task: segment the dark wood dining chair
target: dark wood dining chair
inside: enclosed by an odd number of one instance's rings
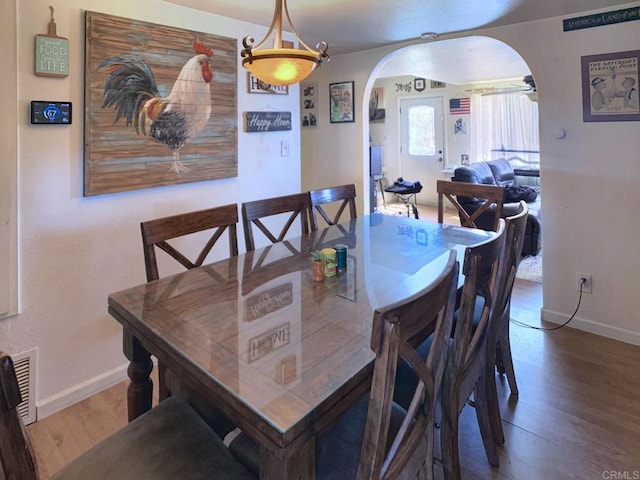
[[[313,220],[317,226],[319,226],[318,215],[330,226],[340,223],[342,214],[348,206],[349,219],[355,219],[357,216],[355,201],[356,195],[356,191],[354,183],[345,185],[337,186],[314,190],[309,191],[313,212]],[[331,217],[325,210],[328,204],[334,204],[340,202],[336,207],[336,213]]]
[[[505,221],[500,219],[496,236],[477,245],[466,248],[463,266],[464,282],[462,289],[460,305],[454,318],[453,344],[444,375],[441,399],[441,439],[442,461],[445,478],[459,480],[461,476],[458,446],[458,425],[459,415],[472,394],[477,418],[484,447],[490,465],[498,467],[499,463],[495,439],[492,430],[486,389],[487,333],[491,328],[492,314],[495,304],[501,253],[504,241]]]
[[[435,409],[447,356],[458,278],[458,264],[455,251],[451,250],[445,269],[435,281],[412,296],[395,304],[379,308],[374,313],[370,346],[376,355],[370,393],[338,419],[336,423],[316,439],[315,473],[317,480],[357,479],[362,480],[401,480],[433,478],[433,454]],[[410,367],[417,380],[407,409],[403,408],[393,401],[397,367],[401,362]],[[259,446],[242,433],[230,445],[230,450],[257,475],[259,469]],[[415,350],[427,337],[431,338],[431,350],[425,360]]]
[[[224,444],[188,404],[176,398],[171,398],[161,403],[111,436],[100,442],[67,465],[52,478],[59,480],[111,480],[115,479],[132,480],[146,479],[163,480],[174,480],[178,478],[234,480],[258,480],[228,450]],[[36,480],[40,478],[33,447],[17,408],[22,400],[12,358],[0,351],[0,478],[8,480]]]
[[[486,388],[493,434],[498,445],[504,444],[504,435],[497,393],[495,374],[495,367],[500,374],[506,374],[511,394],[517,397],[518,391],[512,357],[510,342],[510,311],[511,297],[517,271],[520,260],[528,213],[528,205],[522,200],[519,204],[518,214],[505,218],[505,239],[500,262],[500,270],[496,292],[493,312],[487,339]]]
[[[255,249],[255,242],[253,232],[253,225],[273,243],[283,241],[289,232],[296,219],[300,218],[301,234],[305,235],[316,228],[312,221],[311,205],[309,192],[246,202],[242,204],[242,220],[245,238],[246,250],[250,251]],[[264,220],[268,217],[277,217],[275,216],[285,217],[286,221],[280,229],[279,233],[273,233],[271,229],[266,226]]]
[[[437,180],[438,208],[438,222],[442,224],[444,222],[445,198],[455,207],[459,216],[461,226],[473,228],[478,228],[476,221],[484,212],[489,212],[494,216],[493,231],[497,231],[499,221],[501,217],[504,200],[504,187],[493,185],[487,185],[462,182],[456,182],[444,180]],[[479,200],[477,208],[474,212],[467,212],[458,199],[458,197],[462,197],[475,198]]]
[[[357,239],[355,233],[356,225],[354,221],[357,217],[357,213],[355,204],[356,192],[354,183],[345,185],[309,191],[312,205],[312,219],[319,232],[315,249],[319,250],[326,247],[332,247],[337,243],[345,244],[349,248],[356,248]],[[335,238],[328,228],[335,225],[342,238]],[[318,217],[322,218],[325,229],[321,228]],[[332,217],[327,211],[336,212]],[[345,223],[348,219],[352,222]]]
[[[159,273],[156,252],[156,248],[166,253],[187,269],[201,267],[216,243],[223,237],[224,233],[228,232],[228,252],[230,256],[238,256],[237,236],[238,208],[236,203],[222,206],[165,217],[147,221],[140,223],[147,281],[159,280]],[[203,398],[196,392],[188,392],[186,388],[180,384],[180,378],[163,363],[158,361],[158,386],[160,399],[164,400],[174,391],[179,391],[181,396],[188,399],[210,422],[215,431],[222,436],[235,426],[213,407],[207,399]],[[195,259],[191,261],[186,254],[169,241],[189,236],[201,232],[207,232],[208,239]],[[207,273],[215,276],[215,269],[206,269]]]
[[[216,243],[226,231],[228,232],[229,256],[238,255],[237,234],[238,212],[236,203],[227,205],[141,222],[141,231],[147,281],[157,280],[159,276],[156,254],[156,247],[166,253],[186,268],[190,269],[201,266]],[[202,249],[195,260],[191,260],[167,241],[208,230],[212,231],[211,236]]]

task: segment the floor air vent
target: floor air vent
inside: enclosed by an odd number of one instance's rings
[[[19,387],[23,401],[18,407],[19,414],[22,418],[24,423],[28,425],[36,421],[35,396],[35,376],[36,354],[36,349],[34,349],[23,353],[12,356],[17,376]]]

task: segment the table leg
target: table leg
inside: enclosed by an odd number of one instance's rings
[[[315,477],[315,438],[313,437],[301,445],[294,454],[285,456],[283,452],[279,455],[262,447],[260,454],[260,480],[313,480]]]
[[[384,190],[382,180],[382,178],[381,177],[378,181],[381,195],[382,197],[383,202],[383,206],[386,210],[386,200],[384,194]]]
[[[128,410],[128,421],[130,422],[134,420],[139,416],[151,409],[152,403],[153,382],[150,377],[153,366],[150,353],[144,348],[138,339],[134,336],[125,328],[123,331],[123,350],[126,357],[130,362],[127,372],[131,382],[128,388],[127,394]]]

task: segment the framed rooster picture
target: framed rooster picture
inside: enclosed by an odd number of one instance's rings
[[[85,59],[84,197],[168,185],[232,177],[237,177],[237,92],[236,39],[86,11],[85,22],[86,40]]]

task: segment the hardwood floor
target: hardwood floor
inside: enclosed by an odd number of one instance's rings
[[[520,393],[519,398],[510,398],[506,378],[497,377],[506,442],[500,449],[500,468],[491,468],[486,459],[473,409],[466,406],[461,415],[460,434],[460,449],[464,479],[532,480],[581,479],[640,479],[640,386],[638,370],[640,363],[640,347],[601,337],[567,327],[547,332],[527,328],[511,323],[511,336],[515,367]],[[28,431],[33,441],[43,480],[47,479],[64,465],[97,442],[123,426],[126,421],[126,386],[123,382],[29,426]],[[516,280],[512,302],[512,319],[535,326],[541,326],[540,316],[542,285],[524,280]]]

